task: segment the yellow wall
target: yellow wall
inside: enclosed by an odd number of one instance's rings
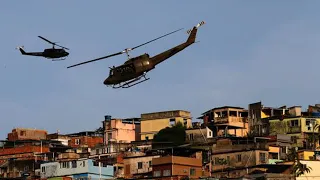
[[[314,156],[314,152],[312,151],[301,151],[303,152],[298,152],[299,159],[304,160],[309,160],[311,159],[309,158]]]
[[[162,119],[146,120],[142,120],[141,123],[141,140],[146,140],[146,137],[147,135],[149,140],[153,139],[154,135],[160,131],[160,130],[170,126],[170,118],[166,119]],[[181,117],[176,117],[175,120],[176,120],[175,123],[180,122],[183,124],[183,118]],[[187,119],[187,128],[193,127],[192,126],[191,119]]]
[[[146,140],[146,137],[147,135],[150,140],[153,139],[154,134],[155,134],[162,129],[166,127],[169,127],[170,123],[169,124],[169,119],[160,119],[156,120],[145,120],[141,121],[141,140]]]
[[[268,115],[267,115],[263,112],[261,110],[261,118],[266,118],[270,116]]]
[[[192,128],[191,115],[191,113],[187,111],[179,110],[172,110],[174,111],[169,111],[157,112],[151,113],[141,114],[141,140],[146,140],[147,136],[149,140],[153,139],[154,135],[157,134],[160,130],[170,126],[170,119],[175,119],[175,124],[179,122],[183,123],[184,125],[184,119],[186,119],[187,125],[186,123],[186,128]]]
[[[279,147],[275,147],[269,146],[269,153],[280,153],[280,148]]]

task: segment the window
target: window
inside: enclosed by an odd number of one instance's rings
[[[99,149],[96,149],[96,154],[99,154]]]
[[[62,162],[62,168],[69,168],[70,167],[69,162]]]
[[[259,158],[261,163],[265,163],[266,161],[266,154],[264,153],[259,153]]]
[[[227,156],[227,164],[230,165],[230,156]]]
[[[110,70],[110,76],[113,76],[114,72],[114,70]]]
[[[192,140],[194,139],[192,132],[190,135],[189,133],[189,139]]]
[[[138,162],[138,169],[142,169],[142,162]]]
[[[41,170],[44,174],[45,171],[45,167],[42,167]]]
[[[164,170],[163,172],[163,176],[171,176],[171,170]]]
[[[83,161],[83,167],[85,167],[85,161]]]
[[[20,136],[25,136],[26,135],[26,131],[20,131]]]
[[[299,125],[299,121],[297,120],[291,120],[290,123],[291,127],[294,127]]]
[[[170,119],[170,126],[174,126],[175,124],[175,118],[171,118],[173,119]]]
[[[194,168],[190,168],[190,176],[195,176],[196,174],[195,169]]]
[[[153,173],[154,177],[160,177],[161,175],[161,171],[154,171],[154,175]]]
[[[215,164],[218,165],[219,165],[219,158],[217,156],[215,159]]]
[[[108,133],[108,139],[109,141],[112,137],[112,133]]]
[[[99,166],[99,162],[95,161],[93,161],[93,166]]]
[[[145,138],[148,142],[149,138],[147,135]]]
[[[282,154],[283,153],[287,153],[286,148],[286,146],[282,146],[281,149]]]
[[[77,162],[76,161],[72,161],[72,168],[77,168]]]
[[[209,131],[209,137],[212,137],[212,133],[213,132]]]
[[[152,161],[149,161],[149,167],[153,166],[152,165]]]
[[[238,162],[241,162],[241,154],[238,154],[237,157]]]
[[[80,139],[75,139],[75,145],[79,145],[80,143]]]

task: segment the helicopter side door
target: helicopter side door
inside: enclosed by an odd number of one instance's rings
[[[135,65],[134,67],[133,63],[129,63],[131,64],[122,65],[118,67],[115,69],[116,73],[120,75],[120,76],[124,76],[134,74],[135,72]]]

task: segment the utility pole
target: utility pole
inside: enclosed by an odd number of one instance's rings
[[[99,154],[98,158],[99,156],[99,180],[101,180],[101,167],[100,154]]]

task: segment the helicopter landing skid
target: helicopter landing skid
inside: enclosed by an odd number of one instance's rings
[[[52,61],[61,61],[67,59],[65,58],[61,58],[57,59],[52,59]]]
[[[115,89],[122,88],[129,88],[136,85],[141,83],[150,79],[151,78],[147,78],[146,75],[147,74],[144,74],[130,81],[124,82],[124,84],[119,83],[119,84],[114,85],[111,87]],[[141,80],[139,80],[143,77],[145,79]],[[130,84],[133,83],[135,84]],[[139,82],[136,82],[137,81]],[[135,82],[137,83],[134,83]]]

